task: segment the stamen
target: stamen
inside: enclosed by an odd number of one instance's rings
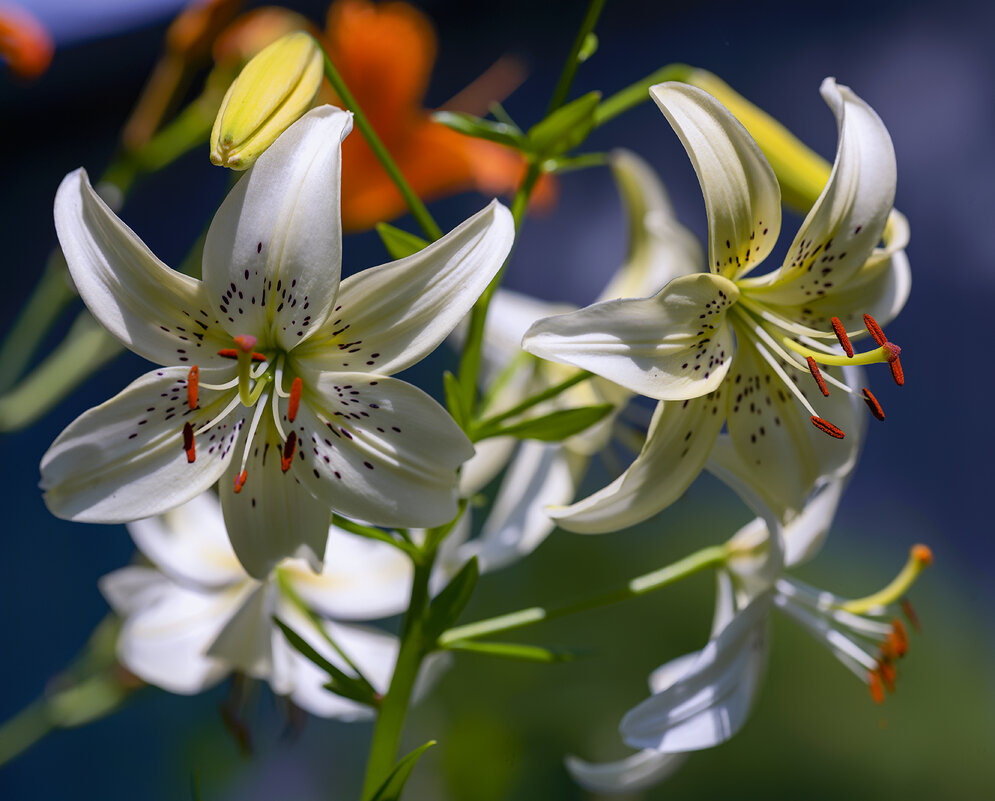
[[[293,379],[290,392],[287,415],[290,422],[294,422],[298,412],[302,390],[302,379],[298,376]]]
[[[291,431],[285,443],[281,459],[281,468],[284,473],[290,469],[295,452],[297,440],[297,436],[295,431]]]
[[[878,421],[885,421],[885,415],[880,404],[871,391],[867,388],[863,388],[862,392],[864,400],[873,415]]]
[[[882,329],[870,314],[864,314],[863,318],[865,326],[873,339],[879,346],[883,346],[888,341]]]
[[[876,704],[882,704],[885,699],[884,690],[880,674],[876,671],[869,671],[867,676],[869,689],[871,696]]]
[[[863,614],[876,609],[881,609],[895,602],[906,593],[923,569],[931,564],[933,559],[931,550],[926,545],[916,545],[911,548],[909,558],[897,576],[885,587],[880,591],[866,597],[849,601],[840,605],[842,609],[857,614]]]
[[[265,399],[263,402],[256,405],[255,409],[246,438],[241,461],[241,472],[245,474],[245,468],[249,452],[253,442],[255,433],[265,407]]]
[[[185,422],[183,430],[183,448],[187,455],[188,463],[193,463],[196,457],[195,446],[195,441],[193,427],[190,422]]]
[[[854,354],[853,348],[843,325],[838,317],[831,317],[831,324],[842,348],[849,358],[852,358]]]
[[[889,360],[889,365],[893,379],[898,386],[904,386],[904,373],[899,359],[896,355],[893,359]]]
[[[247,474],[244,469],[235,477],[234,484],[234,493],[236,494],[240,493],[245,484],[247,478]]]
[[[196,410],[198,406],[199,378],[199,369],[197,365],[193,365],[189,371],[187,381],[187,404],[190,410]]]
[[[820,390],[825,397],[829,397],[829,391],[825,381],[814,358],[810,356],[806,357],[809,370],[816,382]]]
[[[218,355],[224,358],[237,359],[239,351],[233,348],[225,348],[217,351]],[[253,351],[251,354],[252,361],[259,362],[264,362],[268,359],[264,354]]]
[[[900,603],[901,608],[907,619],[916,631],[921,631],[921,626],[920,621],[916,612],[910,601],[906,598],[903,598]]]
[[[831,423],[819,417],[813,415],[810,420],[814,426],[833,438],[842,439],[845,437],[845,433],[840,429]]]
[[[196,434],[199,435],[208,430],[224,419],[239,405],[240,401],[239,397],[236,395],[215,418],[197,430]]]
[[[884,660],[879,664],[878,673],[889,693],[895,693],[895,680],[897,672],[893,664]]]

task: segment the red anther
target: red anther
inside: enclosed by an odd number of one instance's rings
[[[911,550],[911,554],[914,559],[925,567],[932,565],[934,559],[932,551],[927,545],[921,544],[915,544]]]
[[[900,657],[905,655],[908,650],[908,636],[904,625],[898,618],[892,619],[892,630],[889,636],[889,642],[891,642],[896,655]]]
[[[878,346],[883,346],[887,341],[885,334],[881,328],[871,315],[864,313],[863,318],[866,328]]]
[[[281,468],[284,473],[290,469],[295,452],[297,440],[296,432],[291,431],[285,442],[281,459]]]
[[[895,680],[897,672],[894,666],[888,662],[880,662],[878,668],[878,672],[889,693],[895,693]]]
[[[841,346],[848,357],[853,359],[854,351],[842,322],[836,317],[832,317],[831,322],[832,326]]]
[[[183,429],[183,448],[187,455],[188,463],[193,463],[196,457],[195,446],[195,441],[193,427],[190,422],[186,422]]]
[[[901,602],[901,607],[907,619],[916,631],[921,631],[921,627],[919,619],[912,605],[908,600],[903,598]]]
[[[302,390],[302,378],[296,377],[292,380],[288,405],[288,419],[291,423],[295,420],[298,413]]]
[[[889,365],[893,379],[898,386],[904,386],[904,374],[901,363],[897,356],[894,358],[889,360]]]
[[[812,416],[811,421],[814,426],[833,438],[842,439],[845,437],[845,433],[840,429],[831,423],[817,416]]]
[[[218,350],[218,355],[224,358],[234,359],[238,359],[238,350],[231,348]],[[253,361],[260,362],[264,362],[268,359],[264,354],[257,352],[253,352],[251,357]]]
[[[881,678],[876,670],[868,672],[868,683],[870,693],[875,703],[880,704],[884,702],[885,696]]]
[[[247,479],[247,470],[243,470],[235,477],[234,484],[234,490],[235,494],[240,493]]]
[[[234,336],[233,340],[243,353],[252,353],[258,339],[254,336],[246,334]]]
[[[829,397],[829,390],[818,366],[813,357],[809,356],[807,360],[808,367],[819,388],[824,396]]]
[[[199,369],[196,364],[190,368],[187,381],[187,404],[190,410],[196,410],[198,406],[199,380]]]
[[[867,388],[862,388],[863,398],[871,413],[878,421],[885,421],[885,415],[880,404],[871,391]]]

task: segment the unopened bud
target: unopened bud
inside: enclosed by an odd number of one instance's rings
[[[247,63],[226,94],[213,127],[211,138],[211,162],[237,170],[247,169],[287,128],[308,110],[321,85],[323,74],[323,53],[314,38],[302,31],[287,35],[265,48]]]

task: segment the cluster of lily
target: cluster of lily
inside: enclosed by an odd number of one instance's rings
[[[683,143],[699,177],[708,219],[707,251],[676,220],[664,188],[649,165],[628,150],[608,157],[631,223],[628,258],[595,303],[578,311],[501,289],[492,297],[483,338],[482,415],[498,419],[538,396],[527,416],[596,405],[606,408],[593,424],[560,437],[481,436],[475,445],[445,407],[395,374],[422,360],[446,339],[461,341],[461,322],[500,272],[516,238],[513,216],[498,200],[414,254],[341,279],[344,177],[353,115],[327,103],[305,112],[315,94],[304,90],[277,137],[255,136],[274,119],[229,91],[216,126],[212,159],[247,170],[221,205],[207,233],[200,280],[163,265],[96,193],[83,169],[66,176],[55,200],[56,229],[75,285],[93,316],[123,345],[156,365],[113,398],[83,414],[58,437],[40,464],[46,504],[59,518],[126,524],[145,560],[104,577],[100,588],[124,622],[117,644],[120,662],[144,681],[178,693],[200,692],[235,671],[259,679],[313,714],[355,720],[372,712],[341,687],[358,676],[377,695],[387,690],[399,646],[394,636],[361,624],[405,611],[413,568],[402,547],[428,535],[419,529],[452,525],[431,583],[437,591],[473,556],[485,571],[504,567],[534,551],[557,526],[582,533],[614,532],[647,520],[674,502],[705,468],[726,481],[759,516],[723,546],[712,634],[704,649],[664,664],[650,677],[651,696],[622,719],[621,737],[639,752],[620,763],[567,762],[578,782],[599,790],[634,790],[670,775],[686,753],[722,743],[742,727],[754,704],[766,662],[769,615],[775,607],[807,629],[882,700],[909,645],[906,628],[893,612],[932,554],[918,545],[893,583],[864,599],[846,599],[804,585],[786,572],[819,552],[859,453],[867,413],[883,421],[884,409],[864,381],[863,368],[881,363],[901,386],[900,348],[883,333],[909,295],[908,224],[893,207],[897,171],[890,136],[875,112],[851,90],[828,78],[821,88],[839,131],[835,164],[778,269],[750,275],[775,247],[781,224],[781,186],[765,155],[738,118],[707,91],[685,83],[661,82],[649,92]],[[639,452],[616,480],[577,501],[588,463],[618,439]],[[246,82],[278,53],[297,52],[293,95],[311,72],[320,84],[321,60],[303,33],[242,73]],[[473,538],[469,500],[503,473],[496,496]],[[644,433],[635,423],[638,396],[658,401]],[[427,687],[445,661],[438,653],[423,666],[420,684]],[[374,526],[383,532],[380,543],[356,535]],[[853,344],[868,335],[876,346],[859,352]],[[408,96],[424,88],[422,72]]]

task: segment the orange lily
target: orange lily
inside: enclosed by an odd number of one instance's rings
[[[12,72],[21,77],[32,79],[41,76],[47,69],[51,62],[54,50],[54,44],[49,33],[37,19],[25,10],[17,6],[3,5],[0,9],[0,57],[6,60]]]

